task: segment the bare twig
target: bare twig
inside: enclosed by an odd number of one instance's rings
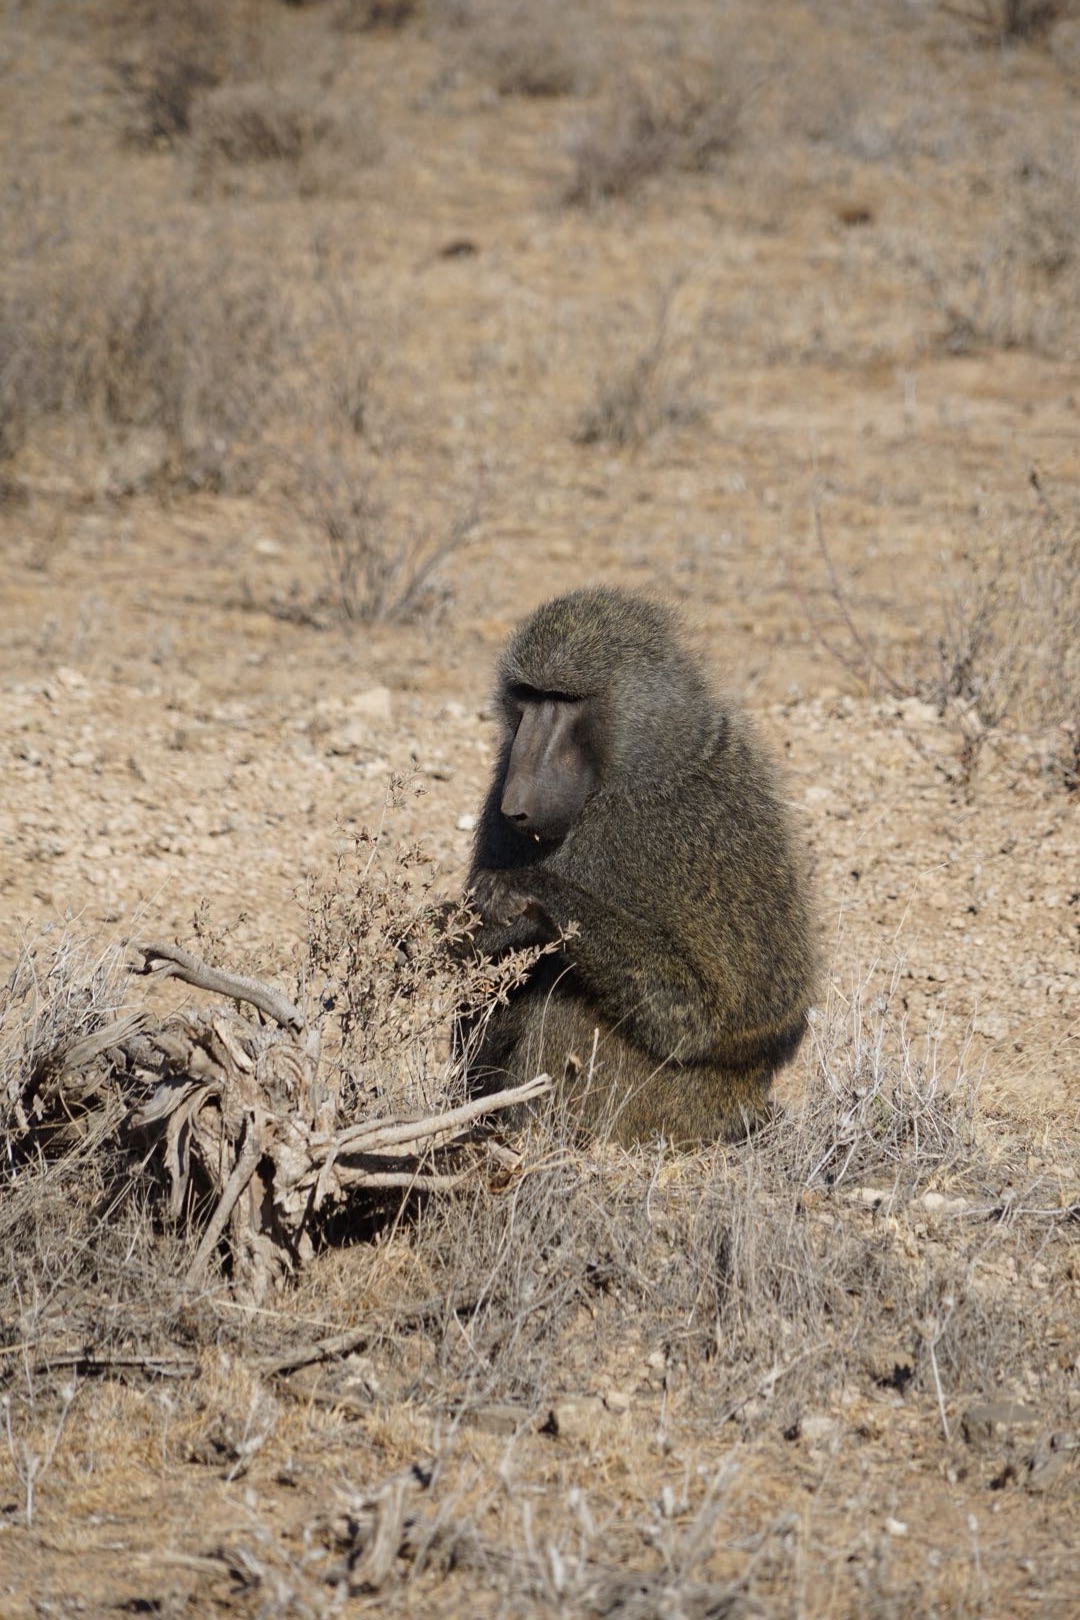
[[[190,1288],[198,1285],[202,1278],[206,1263],[221,1237],[235,1204],[251,1180],[259,1160],[261,1149],[252,1121],[247,1119],[244,1126],[245,1133],[241,1150],[217,1206],[186,1275],[186,1286]]]
[[[552,1083],[550,1076],[542,1074],[518,1086],[475,1099],[443,1114],[412,1121],[368,1121],[336,1134],[333,1145],[337,1152],[374,1152],[393,1146],[406,1145],[412,1153],[440,1144],[480,1117],[538,1097],[551,1089]]]
[[[299,1032],[304,1028],[305,1021],[298,1009],[279,992],[261,980],[213,968],[176,945],[157,942],[142,943],[131,941],[130,948],[142,957],[142,963],[132,964],[131,971],[139,975],[158,977],[177,977],[197,988],[250,1004],[281,1027]]]

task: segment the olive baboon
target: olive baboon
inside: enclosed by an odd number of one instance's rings
[[[681,1145],[740,1135],[767,1115],[772,1074],[798,1049],[813,989],[816,951],[806,886],[770,765],[743,719],[711,696],[703,670],[682,644],[673,616],[653,602],[612,588],[577,590],[542,606],[512,635],[499,666],[499,698],[506,734],[478,827],[469,885],[482,922],[475,945],[493,958],[519,946],[562,938],[557,950],[541,958],[505,1006],[496,1008],[469,1063],[470,1085],[480,1094],[548,1070],[581,1127],[627,1143],[659,1134]]]

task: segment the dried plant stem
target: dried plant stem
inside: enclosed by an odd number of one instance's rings
[[[131,942],[130,948],[143,958],[142,963],[133,965],[131,971],[136,974],[162,978],[177,977],[194,987],[250,1004],[284,1029],[299,1031],[304,1028],[304,1018],[295,1006],[278,992],[260,980],[215,969],[173,944]]]

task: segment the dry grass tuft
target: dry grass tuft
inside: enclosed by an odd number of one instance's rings
[[[191,115],[191,149],[195,167],[197,193],[203,197],[219,183],[231,182],[230,169],[265,165],[288,172],[299,193],[308,196],[335,190],[356,170],[373,164],[383,152],[381,139],[365,108],[353,103],[339,104],[262,82],[223,85],[197,96]]]
[[[492,82],[499,95],[550,98],[575,94],[586,88],[591,71],[590,37],[577,8],[557,0],[541,0],[540,4],[515,0],[509,5],[500,3],[470,12],[469,64]]]
[[[423,0],[339,0],[334,15],[334,25],[344,33],[398,32],[422,16],[425,9]]]
[[[435,614],[447,597],[442,565],[466,546],[480,516],[476,502],[460,511],[442,534],[434,534],[379,497],[377,479],[358,468],[349,457],[328,450],[303,468],[304,499],[326,542],[327,581],[322,593],[303,612],[318,620],[325,614],[348,626],[408,621]]]
[[[564,202],[585,207],[636,195],[647,181],[665,171],[705,171],[735,147],[740,131],[746,92],[735,70],[725,63],[714,63],[706,74],[678,76],[658,86],[632,81],[608,99],[604,107],[581,126],[569,146],[575,170],[564,193]]]
[[[639,447],[666,427],[686,426],[699,420],[703,412],[699,389],[699,379],[691,345],[677,339],[673,315],[678,282],[662,296],[652,332],[637,352],[622,355],[597,377],[593,399],[582,413],[573,436],[576,443]]]
[[[973,256],[947,262],[921,247],[912,261],[945,322],[940,340],[951,353],[965,354],[984,349],[1026,349],[1056,357],[1075,357],[1080,348],[1080,164],[1073,153],[1051,150],[1025,157],[1014,165],[999,206],[999,221]]]
[[[956,725],[960,741],[957,770],[960,781],[969,786],[982,748],[992,736],[1006,741],[1012,735],[1042,738],[1043,765],[1071,793],[1080,783],[1080,510],[1074,502],[1060,509],[1045,491],[1037,470],[1028,475],[1034,502],[1026,516],[1009,521],[985,520],[962,558],[942,609],[940,627],[901,673],[889,669],[860,626],[857,609],[834,564],[816,512],[817,541],[832,609],[823,617],[800,591],[801,601],[823,646],[872,694],[931,704]]]
[[[1003,46],[1043,39],[1055,24],[1075,9],[1073,0],[943,0],[942,9],[948,15],[964,23],[975,40],[987,46]]]
[[[245,453],[276,402],[272,382],[290,342],[290,315],[262,269],[200,254],[191,259],[140,260],[126,271],[111,263],[73,259],[53,279],[39,278],[9,293],[2,315],[0,350],[9,353],[2,386],[6,442],[16,449],[37,418],[72,416],[105,441],[134,433],[156,436],[157,450],[151,461],[154,476],[195,487],[221,489],[244,479]]]
[[[125,133],[132,144],[142,147],[172,146],[190,135],[196,98],[205,90],[259,71],[260,33],[240,8],[223,7],[210,0],[189,0],[182,6],[152,4],[145,7],[140,28],[129,35],[135,49],[116,66],[116,73],[128,104]]]
[[[937,647],[941,673],[926,684],[927,695],[944,705],[953,698],[972,708],[984,726],[1000,725],[1007,716],[1024,726],[1075,728],[1080,720],[1080,510],[1061,513],[1044,493],[1037,474],[1030,475],[1038,501],[1032,512],[964,556],[964,579],[955,587]]]

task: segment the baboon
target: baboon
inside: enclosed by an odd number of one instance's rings
[[[771,1079],[802,1041],[815,975],[815,936],[806,882],[768,759],[742,716],[712,696],[701,663],[687,650],[673,615],[653,601],[612,588],[573,591],[540,607],[512,636],[500,661],[498,695],[505,735],[477,830],[469,887],[482,923],[474,944],[492,958],[524,945],[558,941],[476,1035],[468,1068],[471,1090],[481,1094],[547,1070],[578,1128],[628,1143],[661,1135],[679,1146],[738,1137],[768,1116]]]

